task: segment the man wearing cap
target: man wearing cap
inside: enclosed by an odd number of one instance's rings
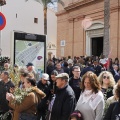
[[[38,82],[37,87],[41,90],[46,94],[46,97],[43,99],[41,101],[38,105],[38,116],[37,120],[41,120],[40,119],[42,116],[42,120],[47,120],[45,119],[46,113],[47,108],[48,110],[48,100],[50,96],[51,93],[50,88],[49,75],[47,73],[43,73],[42,76],[41,80]]]
[[[70,87],[68,83],[69,81],[69,75],[66,73],[60,73],[62,74],[58,74],[56,77],[56,85],[58,88],[57,93],[56,91],[56,96],[52,107],[51,116],[50,120],[68,120],[68,119],[70,115],[73,111],[75,107],[75,97],[74,92],[71,87]]]
[[[40,80],[39,79],[39,76],[36,72],[34,68],[34,67],[33,63],[29,62],[26,66],[28,71],[28,73],[32,73],[33,74],[36,81]]]

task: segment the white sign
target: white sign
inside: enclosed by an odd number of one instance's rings
[[[61,40],[60,42],[60,46],[65,46],[65,40]]]

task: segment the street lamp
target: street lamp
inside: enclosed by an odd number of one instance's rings
[[[0,0],[0,6],[2,6],[6,4],[6,0]]]

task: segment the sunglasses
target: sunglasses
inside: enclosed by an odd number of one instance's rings
[[[110,79],[110,77],[108,76],[103,76],[103,79],[107,79],[105,78]]]

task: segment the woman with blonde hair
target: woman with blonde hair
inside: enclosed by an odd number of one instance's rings
[[[104,95],[104,100],[106,100],[110,97],[113,96],[113,91],[112,93],[113,89],[114,85],[115,85],[115,81],[112,74],[111,73],[107,71],[103,71],[103,73],[102,71],[98,77],[98,81],[99,80],[101,86],[101,90]]]
[[[103,113],[104,109],[104,98],[102,92],[100,90],[100,84],[97,78],[96,74],[90,71],[88,72],[83,76],[81,84],[82,90],[82,92],[79,99],[77,103],[76,110],[79,110],[83,116],[84,120],[101,120],[102,118]]]

